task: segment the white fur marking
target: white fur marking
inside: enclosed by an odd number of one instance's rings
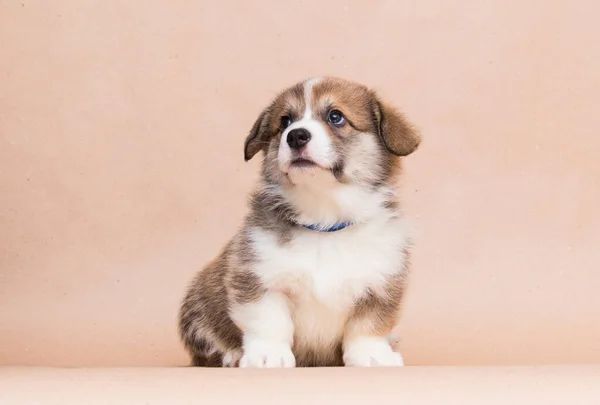
[[[407,236],[405,224],[400,220],[379,217],[367,223],[350,227],[338,232],[324,234],[308,230],[299,232],[288,244],[281,246],[274,235],[259,229],[252,229],[251,234],[253,246],[261,260],[254,270],[267,288],[276,291],[283,291],[289,299],[294,333],[294,345],[312,348],[318,350],[328,350],[342,338],[346,321],[355,302],[370,286],[376,287],[385,283],[388,276],[400,270],[403,263],[402,249],[405,245]]]
[[[319,78],[307,80],[304,84],[305,109],[303,116],[300,120],[293,123],[282,133],[278,155],[279,165],[282,171],[288,173],[291,161],[292,157],[292,152],[287,143],[287,137],[290,131],[299,128],[303,128],[310,132],[311,139],[302,153],[304,157],[309,158],[318,165],[324,168],[330,168],[335,162],[336,156],[327,131],[322,121],[317,118],[313,118],[311,106],[312,96],[312,90],[314,86],[322,80]],[[294,177],[301,177],[306,174],[306,170],[300,170],[293,173],[289,173],[292,177],[292,180],[295,184]]]
[[[311,119],[312,117],[311,103],[312,99],[312,90],[315,84],[317,84],[323,79],[319,78],[308,79],[304,84],[305,109],[304,119]]]

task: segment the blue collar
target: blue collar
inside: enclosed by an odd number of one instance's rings
[[[334,232],[342,230],[354,224],[353,222],[344,222],[336,224],[328,228],[324,228],[317,225],[309,225],[299,224],[305,228],[315,231],[320,232]]]

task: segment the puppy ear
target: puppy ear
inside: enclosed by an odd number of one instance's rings
[[[417,149],[421,142],[421,136],[403,116],[403,115],[392,107],[376,99],[375,103],[374,114],[379,137],[387,150],[391,153],[397,156],[406,156],[411,154]]]
[[[255,122],[250,131],[250,132],[245,141],[244,150],[244,157],[245,161],[249,161],[251,159],[268,144],[268,140],[271,134],[270,131],[269,124],[271,108],[269,107],[263,111]]]

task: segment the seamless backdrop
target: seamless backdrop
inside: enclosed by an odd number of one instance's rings
[[[177,307],[192,274],[214,256],[239,225],[260,161],[243,162],[242,141],[257,115],[277,91],[308,76],[335,75],[369,84],[405,112],[424,134],[421,150],[405,160],[403,197],[406,212],[417,228],[413,272],[398,344],[409,365],[600,363],[600,214],[600,112],[600,5],[594,1],[405,1],[311,0],[242,2],[228,1],[0,0],[0,365],[182,365],[188,363],[176,333]]]

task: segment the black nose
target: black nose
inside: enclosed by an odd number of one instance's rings
[[[309,142],[311,138],[311,134],[307,130],[303,128],[297,128],[290,131],[287,136],[287,143],[291,149],[300,149]]]

